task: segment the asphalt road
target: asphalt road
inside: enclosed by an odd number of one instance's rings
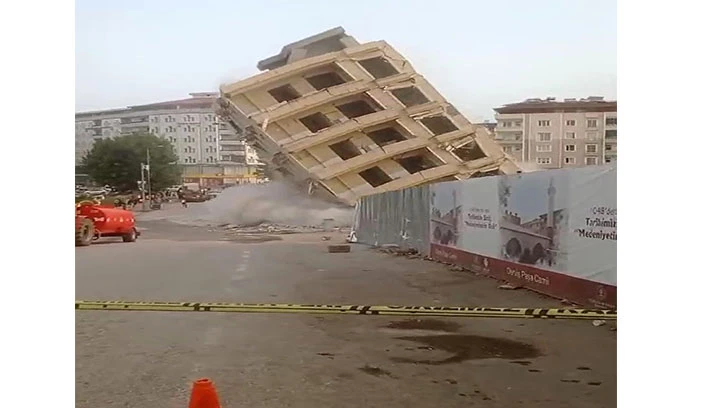
[[[187,406],[191,382],[203,376],[214,380],[224,407],[470,407],[616,407],[616,333],[611,325],[595,327],[588,321],[444,319],[420,321],[373,316],[266,315],[80,311],[76,313],[76,406],[80,408],[149,407],[159,408]],[[223,233],[203,227],[185,227],[158,220],[139,224],[147,229],[135,244],[112,240],[76,249],[76,298],[118,300],[183,300],[237,302],[468,305],[526,307],[560,306],[556,301],[526,291],[497,289],[498,282],[455,270],[436,263],[384,254],[357,244],[349,254],[328,254],[320,235],[290,235],[281,240],[253,244],[223,241]],[[342,235],[335,235],[332,242],[343,240]]]

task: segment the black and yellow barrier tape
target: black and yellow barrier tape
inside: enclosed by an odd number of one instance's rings
[[[357,305],[301,304],[246,303],[167,302],[120,301],[75,301],[75,309],[89,311],[145,311],[168,312],[210,312],[233,313],[285,313],[371,315],[406,316],[471,317],[480,318],[544,318],[594,320],[615,320],[617,316],[616,310],[561,308],[512,308],[478,307],[422,306],[391,306]]]

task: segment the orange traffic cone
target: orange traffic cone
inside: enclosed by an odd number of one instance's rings
[[[189,408],[220,408],[219,399],[216,390],[212,381],[208,379],[205,378],[194,381],[189,404]]]

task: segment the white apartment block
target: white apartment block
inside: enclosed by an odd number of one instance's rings
[[[535,164],[542,169],[553,169],[612,163],[617,161],[617,101],[606,101],[600,97],[590,97],[582,99],[567,99],[558,102],[554,98],[540,99],[529,99],[519,103],[509,104],[496,109],[496,117],[495,140],[518,162]]]
[[[162,102],[119,109],[80,113],[76,113],[76,164],[78,164],[87,151],[91,149],[95,140],[117,137],[138,132],[148,132],[169,140],[179,158],[179,164],[183,166],[185,181],[203,181],[194,179],[212,179],[227,183],[251,179],[256,167],[261,165],[255,151],[238,137],[228,123],[220,122],[215,110],[217,93],[192,93],[188,99]]]

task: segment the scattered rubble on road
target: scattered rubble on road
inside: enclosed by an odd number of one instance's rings
[[[604,320],[595,320],[592,322],[593,326],[597,327],[602,326],[606,324],[606,321]]]
[[[228,235],[270,234],[294,234],[305,233],[328,232],[341,232],[345,233],[349,231],[349,228],[337,226],[315,225],[297,225],[275,224],[262,223],[254,226],[241,226],[233,224],[224,224],[217,227],[221,229]]]

